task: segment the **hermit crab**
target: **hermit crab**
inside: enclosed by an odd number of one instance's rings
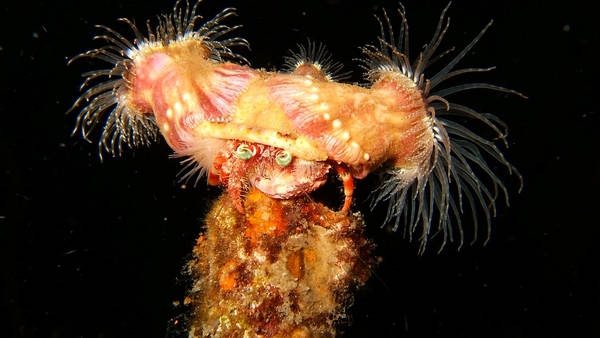
[[[489,71],[493,68],[454,68],[479,40],[492,23],[486,25],[466,46],[452,57],[452,50],[436,54],[449,26],[447,7],[443,10],[432,38],[412,60],[409,54],[408,27],[405,10],[401,5],[397,12],[401,22],[395,30],[385,10],[378,20],[381,33],[376,42],[362,47],[362,64],[368,84],[341,83],[340,66],[321,45],[310,43],[288,57],[286,68],[281,72],[250,68],[245,58],[232,49],[249,45],[245,39],[228,36],[240,26],[227,26],[224,21],[235,13],[230,7],[203,23],[197,9],[199,2],[191,7],[178,1],[172,14],[159,17],[157,27],[144,34],[129,19],[122,19],[133,31],[133,41],[111,28],[99,26],[104,32],[95,38],[109,42],[107,46],[88,51],[72,59],[90,58],[108,62],[108,68],[85,73],[81,96],[71,108],[79,111],[76,128],[87,139],[95,125],[103,125],[99,142],[100,153],[120,154],[124,144],[131,147],[148,144],[160,133],[178,157],[184,157],[189,169],[184,178],[208,176],[208,183],[225,186],[240,213],[244,213],[243,191],[253,186],[272,198],[286,199],[309,193],[326,183],[328,172],[336,172],[344,182],[345,200],[341,211],[348,211],[351,207],[355,180],[376,172],[382,175],[381,185],[373,189],[371,206],[388,202],[386,223],[396,230],[402,223],[409,238],[419,238],[423,250],[432,234],[438,232],[443,235],[443,243],[457,239],[463,243],[461,213],[471,211],[477,227],[477,213],[483,211],[488,229],[499,190],[508,198],[507,189],[487,161],[497,161],[511,173],[521,177],[493,142],[461,124],[466,117],[491,128],[504,143],[506,133],[502,122],[493,115],[479,113],[469,107],[449,102],[447,97],[464,90],[487,89],[519,95],[516,91],[485,83],[470,83],[439,89],[445,80],[469,73]],[[427,76],[428,66],[441,58],[450,59],[437,73]]]

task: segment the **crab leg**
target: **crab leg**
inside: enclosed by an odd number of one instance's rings
[[[249,168],[248,161],[244,160],[236,159],[233,163],[231,170],[231,172],[228,177],[227,186],[227,190],[232,200],[235,207],[241,214],[245,214],[242,198],[242,193],[245,187],[246,178],[245,177],[245,173]]]
[[[221,177],[225,175],[222,171],[222,167],[225,162],[230,158],[230,154],[223,152],[219,152],[216,157],[208,173],[208,184],[215,186],[220,184],[223,182],[228,180],[228,177]]]
[[[334,167],[343,183],[344,189],[344,193],[345,197],[344,204],[341,210],[343,212],[348,212],[351,206],[354,187],[354,184],[352,176],[345,166],[343,166],[340,164],[334,164]]]

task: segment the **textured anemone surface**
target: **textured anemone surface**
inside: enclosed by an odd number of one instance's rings
[[[188,265],[188,271],[194,282],[189,298],[193,310],[189,337],[334,337],[340,324],[347,322],[346,310],[353,300],[353,291],[368,279],[374,263],[372,253],[373,245],[363,234],[364,223],[360,215],[335,212],[307,197],[285,200],[272,199],[255,189],[249,192],[245,200],[246,214],[242,215],[236,209],[227,194],[223,194],[214,204],[207,218],[205,232],[199,236],[193,258]]]

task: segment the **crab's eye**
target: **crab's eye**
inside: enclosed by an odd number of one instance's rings
[[[235,155],[241,159],[246,160],[247,160],[254,156],[256,152],[251,149],[250,148],[247,144],[240,144],[236,150]]]
[[[284,150],[280,152],[275,156],[276,163],[281,166],[286,166],[290,164],[292,159],[292,155],[287,151]]]

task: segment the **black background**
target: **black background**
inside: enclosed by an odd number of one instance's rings
[[[175,177],[180,167],[163,140],[150,149],[141,149],[99,162],[96,145],[84,142],[79,136],[70,137],[75,115],[64,114],[78,93],[79,74],[94,67],[83,61],[67,68],[66,59],[99,44],[91,41],[97,23],[128,30],[115,21],[118,17],[134,18],[139,22],[170,10],[172,3],[159,1],[12,1],[0,6],[2,87],[0,106],[0,251],[1,295],[0,336],[67,337],[176,336],[179,332],[169,324],[181,313],[171,302],[183,299],[187,285],[181,273],[211,201],[220,193],[216,188],[181,189]],[[452,246],[438,256],[433,248],[419,257],[416,246],[377,227],[379,212],[369,213],[365,203],[356,202],[355,209],[364,211],[382,260],[370,282],[358,294],[351,312],[353,325],[346,330],[346,337],[600,337],[600,284],[596,243],[599,237],[597,209],[600,169],[598,157],[597,56],[592,50],[598,43],[597,19],[592,11],[575,1],[561,2],[561,6],[545,1],[456,1],[450,9],[451,29],[443,47],[462,47],[493,17],[495,24],[461,66],[498,66],[496,71],[466,79],[475,82],[482,80],[523,91],[529,99],[478,91],[453,98],[480,111],[495,113],[510,125],[510,148],[505,152],[526,178],[523,192],[516,195],[517,181],[503,175],[512,193],[511,208],[500,207],[490,244],[467,246],[458,252]],[[308,37],[325,43],[338,60],[354,71],[353,81],[362,80],[354,58],[360,56],[356,47],[375,40],[378,30],[372,15],[383,6],[392,12],[397,3],[393,1],[269,1],[207,1],[199,7],[208,18],[227,5],[237,7],[239,16],[228,21],[245,25],[238,33],[250,41],[252,51],[241,51],[255,67],[278,68],[287,50]],[[406,1],[413,51],[430,38],[445,1]],[[365,196],[374,181],[358,182],[357,199]],[[342,202],[338,187],[330,188],[331,200]]]

